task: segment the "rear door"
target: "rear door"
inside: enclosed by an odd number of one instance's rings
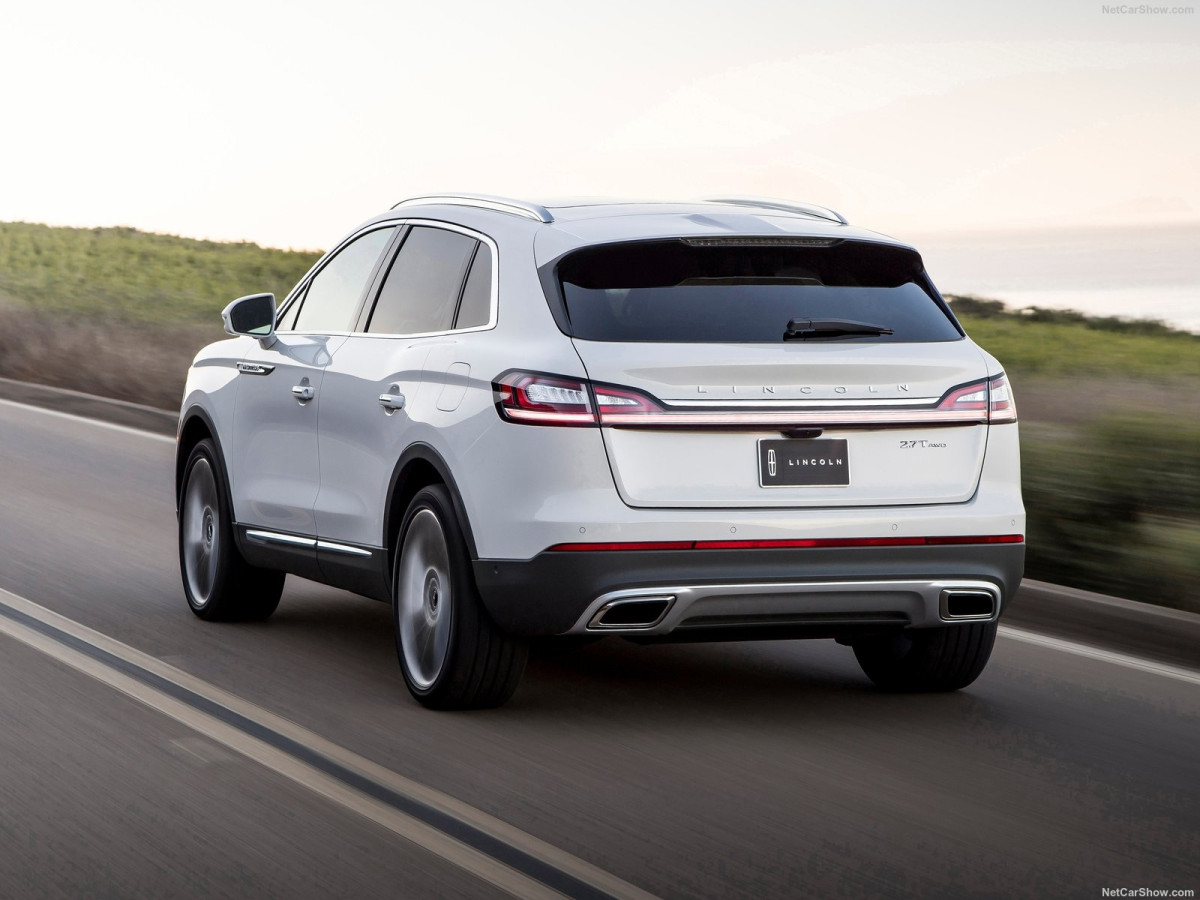
[[[321,558],[359,548],[383,547],[384,506],[395,466],[408,445],[443,424],[458,405],[469,369],[460,353],[465,332],[491,327],[495,313],[490,245],[472,233],[447,225],[424,223],[411,226],[382,279],[376,299],[363,316],[363,328],[336,350],[326,374],[320,429],[321,489],[315,506]]]
[[[915,251],[890,245],[799,239],[736,239],[724,243],[710,239],[692,244],[682,240],[590,248],[567,258],[558,269],[576,347],[603,406],[603,384],[631,387],[653,399],[660,409],[605,416],[604,441],[618,489],[627,504],[644,507],[840,507],[953,503],[970,499],[977,486],[986,447],[986,415],[973,409],[938,409],[954,389],[985,378],[985,360],[936,298]]]

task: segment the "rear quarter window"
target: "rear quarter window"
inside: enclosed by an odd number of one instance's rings
[[[960,340],[963,336],[947,310],[935,296],[917,252],[901,247],[846,240],[823,247],[779,242],[757,244],[750,238],[726,245],[707,240],[673,240],[605,245],[576,251],[559,262],[558,277],[572,336],[585,340],[635,342],[773,343],[781,341],[791,319],[840,319],[891,328],[892,334],[827,338],[823,340],[883,342],[927,342]]]

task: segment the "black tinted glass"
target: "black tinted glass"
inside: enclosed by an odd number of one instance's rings
[[[347,331],[375,264],[394,231],[394,226],[366,233],[341,249],[312,279],[302,303],[295,325],[297,331],[322,332]]]
[[[393,334],[417,334],[450,330],[467,266],[477,241],[460,233],[432,227],[414,227],[406,237],[381,289],[367,330],[374,333]]]
[[[832,246],[694,246],[679,240],[586,248],[561,262],[559,272],[573,335],[587,340],[677,342],[780,342],[791,319],[849,320],[892,329],[893,335],[841,336],[837,340],[918,342],[959,340],[960,332],[922,285],[926,284],[919,255],[900,247],[844,241]]]
[[[486,244],[480,243],[466,281],[455,325],[456,328],[469,328],[488,324],[491,312],[491,256],[490,249]]]
[[[270,293],[256,296],[243,298],[229,311],[230,323],[235,332],[241,334],[268,334],[274,322],[276,312],[274,298]]]

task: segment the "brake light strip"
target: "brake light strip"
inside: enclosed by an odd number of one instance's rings
[[[560,543],[549,547],[546,552],[688,550],[822,548],[828,549],[902,546],[931,546],[989,544],[1022,544],[1025,539],[1023,534],[1004,534],[998,535],[854,538],[681,541],[593,542]]]

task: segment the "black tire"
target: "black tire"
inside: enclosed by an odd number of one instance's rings
[[[186,598],[193,614],[208,621],[259,621],[267,619],[279,605],[286,573],[252,566],[245,561],[236,545],[224,471],[212,440],[205,439],[198,442],[189,455],[182,479],[179,502],[178,545],[181,575]]]
[[[897,634],[876,637],[853,643],[853,648],[857,659],[865,674],[882,690],[893,692],[948,692],[966,687],[978,677],[988,662],[994,643],[998,625],[993,621],[911,630]]]
[[[397,537],[393,582],[393,618],[397,651],[406,684],[413,697],[429,709],[454,710],[495,707],[507,701],[516,690],[528,656],[528,644],[502,633],[490,620],[479,598],[463,534],[446,487],[435,485],[419,490],[410,503]]]

